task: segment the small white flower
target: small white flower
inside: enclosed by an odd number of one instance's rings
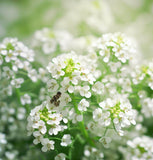
[[[104,92],[104,85],[100,82],[99,81],[95,83],[92,87],[92,89],[95,93],[100,94]]]
[[[15,88],[20,88],[22,83],[24,82],[24,79],[22,78],[18,78],[11,80],[11,85],[17,87]]]
[[[34,82],[36,82],[38,78],[38,75],[36,70],[34,69],[30,70],[28,70],[28,77]]]
[[[79,103],[78,106],[78,110],[83,111],[87,111],[87,107],[89,107],[89,103],[86,99],[82,99]]]
[[[111,138],[109,137],[103,137],[99,139],[99,140],[103,145],[105,148],[109,148],[109,145],[111,141]]]
[[[66,155],[64,153],[60,153],[57,155],[56,156],[54,160],[66,160]]]
[[[79,91],[81,96],[85,96],[86,98],[90,98],[91,96],[91,92],[89,92],[90,88],[89,86],[82,86],[84,87],[80,87]]]
[[[71,103],[71,99],[69,95],[70,94],[65,93],[62,93],[60,100],[60,105],[63,106],[67,105],[70,101]]]
[[[41,144],[43,145],[42,150],[43,152],[47,152],[49,150],[54,150],[54,143],[56,143],[52,140],[47,139],[49,138],[45,138],[41,140]]]
[[[94,110],[93,115],[93,119],[96,121],[100,121],[98,120],[102,119],[102,109],[100,108],[98,108]]]
[[[21,96],[21,104],[23,105],[27,104],[31,104],[31,97],[27,94],[23,94],[25,95]]]
[[[39,130],[42,134],[45,134],[47,131],[47,129],[45,125],[45,122],[41,120],[40,119],[37,123],[33,124],[33,128],[35,128]]]
[[[5,134],[4,134],[0,132],[0,144],[6,144],[7,143]]]
[[[39,143],[41,143],[42,139],[43,141],[43,136],[42,135],[39,131],[35,131],[34,133],[33,131],[33,135],[35,138],[33,141],[33,142],[35,145]]]
[[[58,90],[59,86],[56,80],[54,79],[52,79],[48,81],[47,84],[48,88],[48,92],[56,92]]]
[[[62,138],[61,146],[67,146],[71,144],[72,143],[71,136],[69,134],[65,134]]]

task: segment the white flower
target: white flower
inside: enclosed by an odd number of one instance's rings
[[[85,96],[86,98],[90,98],[91,96],[91,92],[89,92],[90,88],[89,86],[82,86],[84,87],[80,87],[79,90],[81,96]]]
[[[112,72],[116,72],[119,67],[121,67],[121,63],[119,62],[114,63],[116,62],[111,62],[108,64],[110,67]]]
[[[21,120],[25,118],[26,114],[26,109],[24,108],[18,108],[17,117],[20,121]]]
[[[153,98],[143,98],[145,99],[141,100],[142,108],[141,113],[142,111],[142,115],[143,113],[146,118],[153,117]]]
[[[104,92],[104,85],[100,82],[99,81],[95,83],[92,87],[92,89],[95,93],[100,94]]]
[[[82,99],[79,103],[78,106],[78,110],[83,111],[87,111],[87,107],[89,107],[89,103],[86,99]]]
[[[55,160],[66,160],[66,155],[64,153],[60,153],[57,155],[56,156],[54,159]]]
[[[126,158],[130,159],[134,159],[139,160],[137,159],[145,160],[147,159],[152,160],[153,158],[153,139],[149,137],[145,136],[141,136],[143,137],[135,137],[134,139],[130,140],[127,141],[127,146],[128,144],[127,151],[124,153],[123,153]],[[128,155],[127,153],[128,151]]]
[[[27,94],[23,94],[25,95],[21,96],[21,104],[23,105],[27,104],[31,104],[31,97]]]
[[[93,119],[96,121],[100,121],[98,120],[102,119],[102,109],[100,108],[98,108],[94,110],[93,113]]]
[[[38,75],[36,70],[34,69],[30,70],[28,70],[28,77],[34,82],[36,82],[38,78]]]
[[[71,97],[69,96],[70,95],[66,93],[62,93],[60,100],[60,105],[63,106],[67,105],[70,101],[71,103]]]
[[[9,67],[5,66],[3,68],[2,76],[7,78],[8,79],[15,77],[13,76],[13,72]]]
[[[17,69],[23,69],[24,66],[22,61],[18,59],[16,59],[12,67],[12,68],[15,72],[19,70]]]
[[[98,148],[96,148],[89,146],[86,145],[84,149],[84,152],[85,160],[92,159],[99,160],[103,160],[104,156],[104,155],[101,150],[98,150]]]
[[[62,115],[58,113],[53,113],[49,115],[50,120],[47,121],[47,124],[51,125],[55,125],[53,124],[58,125],[59,125],[61,120],[62,120]]]
[[[68,77],[64,77],[64,79],[61,83],[62,89],[60,90],[67,91],[70,93],[73,93],[74,92],[74,88],[70,83],[70,79]]]
[[[14,88],[20,88],[22,83],[24,82],[24,79],[22,78],[17,78],[12,80],[11,81],[11,85],[14,86],[16,87]]]
[[[93,113],[93,117],[94,121],[98,122],[100,125],[104,125],[106,127],[112,124],[113,123],[115,127],[115,129],[118,133],[118,134],[122,136],[124,134],[122,130],[122,128],[126,127],[132,124],[134,125],[136,124],[135,120],[136,116],[136,111],[132,109],[132,107],[128,100],[127,101],[124,97],[120,97],[119,95],[115,97],[114,98],[114,99],[107,98],[105,101],[99,103],[99,105],[102,109],[102,110],[98,108]],[[99,115],[99,120],[98,118]]]
[[[132,57],[134,60],[135,56],[137,58],[135,55],[135,46],[132,40],[126,37],[124,34],[120,33],[116,33],[112,34],[110,33],[108,34],[103,34],[102,37],[97,40],[97,42],[93,43],[93,50],[99,51],[98,52],[99,56],[101,56],[102,57],[104,62],[109,64],[108,65],[111,67],[112,72],[116,72],[117,68],[119,68],[121,63],[119,63],[113,60],[119,60],[119,62],[125,63],[129,60],[133,61],[132,60]]]
[[[40,79],[45,83],[46,83],[48,79],[46,75],[47,73],[47,71],[43,68],[39,68],[39,73],[38,78]]]
[[[35,145],[39,143],[41,143],[42,139],[43,141],[43,136],[42,135],[39,131],[35,131],[34,133],[33,131],[33,135],[35,138],[33,141],[33,142]]]
[[[8,86],[7,88],[3,88],[2,92],[3,94],[3,95],[7,96],[11,96],[12,94],[12,86]]]
[[[56,143],[52,140],[47,139],[49,138],[45,138],[41,140],[41,144],[43,145],[42,150],[43,152],[47,152],[49,150],[54,150],[54,143]]]
[[[103,145],[105,148],[109,148],[109,143],[111,142],[111,138],[109,137],[103,137],[99,139],[99,140]]]
[[[0,144],[6,144],[7,143],[5,134],[4,134],[0,132]]]
[[[73,121],[71,122],[74,123],[74,124],[78,122],[81,122],[83,119],[83,115],[76,114],[74,110],[74,108],[72,108],[69,112],[69,119]]]
[[[72,143],[71,136],[69,134],[65,134],[62,138],[61,146],[67,146],[71,144]]]
[[[52,79],[48,81],[47,84],[48,88],[48,92],[56,92],[58,90],[59,86],[56,80],[54,79]]]
[[[3,58],[0,54],[0,65],[4,64],[3,63]]]
[[[46,129],[45,122],[43,120],[39,120],[38,122],[33,124],[33,128],[35,128],[39,130],[42,134],[45,134],[47,131],[47,127]]]

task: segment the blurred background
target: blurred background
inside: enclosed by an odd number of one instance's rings
[[[143,54],[145,58],[152,58],[153,48],[153,0],[94,0],[32,0],[0,0],[0,40],[7,36],[12,37],[17,37],[26,43],[30,43],[29,39],[33,34],[37,30],[47,27],[55,29],[64,29],[76,36],[80,36],[89,35],[99,36],[104,33],[113,32],[123,32],[132,37],[136,39],[140,47],[140,50]]]

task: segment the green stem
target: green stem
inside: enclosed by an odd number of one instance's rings
[[[21,104],[20,97],[20,90],[17,88],[15,89],[16,93],[17,99],[19,103],[20,104]]]
[[[79,126],[81,130],[83,135],[91,146],[95,146],[95,145],[91,139],[90,138],[86,129],[85,130],[84,120],[80,121],[82,122],[78,122],[79,124]],[[78,111],[78,107],[75,100],[74,94],[72,94],[72,102],[74,106],[75,110],[77,114],[81,114],[79,110]],[[83,115],[83,114],[82,113],[82,115]]]
[[[53,140],[57,140],[61,141],[61,139],[56,137],[52,137],[48,139]]]
[[[70,146],[69,153],[68,157],[67,158],[71,160],[72,160],[72,153],[74,148],[74,144],[75,140],[73,140]]]

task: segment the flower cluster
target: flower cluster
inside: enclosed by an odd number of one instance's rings
[[[150,87],[151,90],[153,90],[153,63],[152,61],[148,63],[147,61],[148,64],[138,65],[135,67],[135,69],[131,74],[132,79],[134,84],[136,85],[141,83],[145,83],[146,86]]]
[[[45,152],[48,150],[54,150],[54,143],[56,143],[52,140],[51,140],[45,136],[46,132],[48,135],[57,135],[58,133],[59,132],[65,130],[63,129],[67,129],[67,127],[66,125],[62,125],[61,122],[64,121],[61,114],[57,112],[53,112],[53,111],[49,109],[48,105],[45,101],[43,104],[34,108],[31,112],[28,118],[28,126],[27,124],[28,135],[34,134],[33,135],[35,138],[33,142],[35,144],[41,143],[43,147],[42,146],[42,151]],[[63,141],[62,141],[61,145],[65,146],[67,143],[67,137],[63,137]]]
[[[97,40],[95,37],[91,40],[87,46],[85,43],[83,49],[77,54],[78,49],[74,48],[75,52],[71,51],[64,53],[61,51],[66,51],[73,47],[75,41],[79,41],[79,37],[72,39],[72,37],[65,32],[55,31],[46,28],[35,33],[36,45],[42,48],[45,54],[55,53],[56,57],[52,58],[48,65],[43,68],[41,63],[34,62],[34,52],[15,39],[9,38],[5,39],[0,46],[0,64],[2,69],[1,78],[0,95],[2,99],[0,102],[0,134],[0,143],[4,143],[1,148],[4,159],[17,159],[26,160],[26,157],[31,157],[32,153],[26,148],[27,144],[32,145],[31,139],[25,138],[25,118],[29,121],[27,125],[28,135],[34,136],[33,143],[41,147],[41,151],[49,153],[43,155],[47,156],[51,154],[52,159],[56,160],[77,159],[88,160],[98,159],[96,160],[110,159],[109,148],[112,150],[112,154],[116,155],[119,152],[128,159],[122,147],[128,145],[129,155],[130,159],[142,158],[143,159],[152,158],[152,149],[149,144],[144,144],[152,138],[145,138],[141,135],[146,134],[150,136],[150,132],[143,122],[153,117],[152,82],[153,77],[152,62],[141,65],[137,64],[134,70],[134,64],[135,62],[134,57],[135,49],[132,42],[127,37],[120,33],[109,34],[105,34]],[[13,145],[22,139],[26,139],[24,148],[26,156],[20,158],[20,149],[16,148],[13,149]],[[16,134],[19,127],[19,135],[14,143],[13,140]],[[38,159],[40,152],[36,150],[37,154],[33,156]],[[136,148],[136,153],[131,152],[131,148]],[[130,139],[135,139],[132,141],[127,141]],[[8,146],[4,145],[7,141]],[[6,99],[9,94],[9,100]],[[75,150],[79,146],[78,151]],[[90,46],[91,41],[93,42]],[[33,106],[37,107],[31,108]]]
[[[152,160],[153,158],[153,139],[149,137],[145,136],[141,136],[143,137],[137,137],[132,140],[129,140],[127,143],[128,147],[127,150],[122,149],[122,151],[124,154],[125,160],[130,160],[128,159],[135,160]]]
[[[103,160],[104,156],[104,155],[101,151],[96,148],[89,146],[85,146],[84,151],[84,158],[83,156],[82,160],[94,160],[92,159],[99,160]]]
[[[68,51],[70,46],[69,45],[70,41],[71,43],[72,38],[73,38],[71,34],[66,31],[61,31],[55,30],[55,31],[48,28],[44,28],[41,30],[39,30],[35,32],[33,44],[36,47],[40,47],[41,45],[42,50],[45,54],[49,54],[58,51],[56,50],[64,51],[62,52],[67,51]]]
[[[116,72],[121,66],[121,65],[133,62],[133,63],[138,59],[134,59],[134,58],[136,55],[136,51],[134,45],[131,40],[124,35],[125,34],[120,33],[116,33],[112,34],[111,33],[107,34],[101,35],[103,36],[96,41],[98,42],[93,42],[93,46],[91,49],[92,52],[96,52],[99,57],[102,58],[102,61],[107,64],[110,68],[112,72]]]
[[[129,126],[132,124],[134,125],[136,124],[135,120],[135,116],[136,116],[135,110],[133,110],[131,105],[128,100],[121,99],[121,97],[118,97],[114,99],[107,98],[106,100],[99,103],[100,108],[95,109],[93,113],[93,120],[100,126],[108,127],[109,126],[114,126],[114,128],[118,133],[119,135],[123,136],[123,132],[122,128]]]
[[[34,52],[23,44],[23,43],[19,41],[15,38],[5,38],[1,44],[0,42],[0,64],[2,67],[2,71],[1,80],[5,82],[6,84],[6,81],[10,81],[10,83],[9,87],[11,87],[20,88],[22,83],[24,82],[24,80],[21,75],[27,75],[33,82],[38,81],[36,80],[38,79],[33,77],[37,77],[37,73],[35,69],[32,68],[31,62],[35,61],[34,60]],[[6,87],[7,91],[9,88]],[[11,93],[10,94],[11,96]]]
[[[141,113],[142,111],[142,115],[143,113],[145,117],[150,118],[148,117],[153,117],[153,98],[143,98],[145,99],[141,100],[142,108]]]

